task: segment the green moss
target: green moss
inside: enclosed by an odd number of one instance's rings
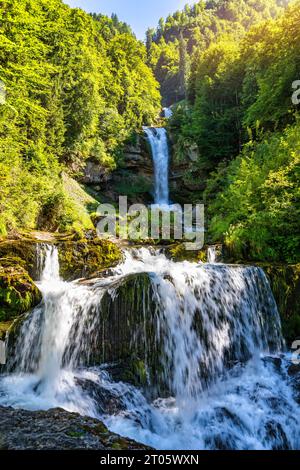
[[[106,426],[101,422],[98,423],[93,429],[93,433],[97,434],[98,435],[107,435],[109,432]]]
[[[122,257],[120,249],[113,243],[107,240],[96,239],[91,241],[83,240],[76,242],[68,242],[59,244],[59,250],[60,272],[61,276],[65,279],[74,279],[84,277],[91,277],[96,275],[103,270],[117,265],[120,261]]]
[[[10,258],[8,257],[0,259],[0,321],[3,322],[9,321],[26,312],[35,306],[40,302],[42,297],[40,292],[32,280],[28,273],[24,268],[24,262],[17,258]]]
[[[13,323],[13,321],[10,321],[6,322],[0,322],[0,340],[4,341],[6,337],[6,333],[8,332],[11,327]]]
[[[79,438],[82,437],[87,433],[83,430],[71,430],[66,433],[69,437],[75,438]]]
[[[115,450],[123,450],[128,448],[128,444],[125,440],[125,447],[123,443],[123,446],[122,443],[118,442],[114,442],[111,446],[112,449]]]
[[[134,385],[139,387],[143,387],[147,386],[148,381],[146,368],[145,359],[140,359],[136,357],[129,357],[128,360],[122,363],[122,371],[119,375],[120,380]]]
[[[187,250],[184,243],[178,243],[171,245],[168,249],[169,256],[175,261],[179,262],[184,261],[197,262],[202,261],[202,252],[198,251],[193,251]]]
[[[19,240],[5,240],[0,242],[0,257],[3,261],[4,258],[13,259],[17,260],[18,264],[27,269],[29,272],[33,270],[35,262],[36,245],[36,241],[27,239],[23,239]]]
[[[282,319],[283,333],[289,345],[298,337],[300,337],[300,264],[294,265],[280,265],[264,264],[261,265],[269,278],[272,290]]]

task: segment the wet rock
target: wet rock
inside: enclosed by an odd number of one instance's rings
[[[294,377],[298,375],[300,376],[300,364],[291,364],[288,369],[288,374],[290,377]]]
[[[0,407],[0,450],[114,450],[147,450],[148,448],[129,439],[123,438],[113,433],[109,432],[105,425],[100,421],[92,418],[84,417],[74,413],[69,413],[61,409],[55,409],[48,411],[40,411],[36,412]]]
[[[121,411],[125,411],[126,407],[122,402],[122,398],[118,396],[109,390],[94,382],[90,380],[84,379],[76,378],[76,382],[82,389],[85,392],[94,400],[96,406],[99,413],[113,415],[117,414]]]
[[[237,450],[237,439],[235,435],[234,439],[231,434],[227,433],[222,433],[224,434],[219,434],[205,439],[205,446],[207,449],[211,449],[217,451],[230,451]]]
[[[287,341],[288,348],[290,347],[297,337],[300,337],[300,264],[294,265],[287,265],[262,264],[261,266],[267,275],[282,319],[283,333]]]
[[[287,437],[282,427],[279,423],[273,421],[269,421],[265,426],[266,434],[266,440],[265,440],[268,445],[269,448],[270,445],[272,450],[291,450]]]
[[[272,364],[272,365],[277,373],[282,373],[282,359],[279,357],[266,357],[261,360],[265,363]]]
[[[0,341],[5,341],[6,335],[7,333],[10,329],[13,323],[13,321],[9,321],[7,322],[0,322]]]
[[[30,276],[35,280],[36,256],[36,241],[23,238],[22,239],[10,240],[11,239],[0,241],[0,258],[13,261],[14,260],[20,265],[27,270]]]

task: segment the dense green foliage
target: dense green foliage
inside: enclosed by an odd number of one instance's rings
[[[76,221],[77,213],[73,214],[62,183],[61,172],[65,169],[75,175],[81,171],[87,158],[92,158],[111,170],[115,167],[122,144],[134,129],[152,121],[157,114],[161,102],[157,83],[146,63],[146,50],[142,43],[136,40],[129,28],[114,17],[110,19],[100,15],[93,17],[78,9],[71,9],[59,0],[0,0],[0,80],[5,83],[7,94],[6,103],[0,106],[0,234],[19,227],[28,228],[43,227],[46,219],[48,229],[67,229]]]
[[[288,0],[219,0],[201,1],[160,21],[158,29],[147,31],[146,47],[136,39],[128,25],[119,21],[114,14],[111,19],[99,14],[89,15],[78,9],[71,9],[59,0],[0,0],[0,80],[6,85],[7,95],[5,103],[0,104],[0,235],[19,228],[54,230],[75,230],[82,234],[82,229],[92,229],[93,225],[87,206],[94,212],[97,201],[86,196],[70,176],[79,176],[89,158],[111,171],[116,167],[121,156],[124,143],[136,128],[153,121],[158,113],[160,102],[157,79],[160,84],[165,104],[177,103],[169,125],[173,146],[174,163],[185,168],[183,200],[190,193],[190,202],[205,201],[207,207],[208,233],[211,241],[225,242],[235,258],[294,262],[299,260],[299,167],[300,139],[299,106],[292,103],[292,82],[300,79],[300,0],[286,7]],[[133,189],[130,177],[125,176],[118,189],[132,195],[144,192],[143,181]]]
[[[216,198],[212,198],[209,208],[211,219],[210,231],[216,240],[223,236],[228,247],[236,256],[242,259],[282,261],[293,262],[299,258],[300,248],[300,184],[300,121],[293,126],[289,127],[282,133],[276,133],[266,137],[260,142],[251,142],[245,146],[240,156],[231,162],[224,172],[223,167],[209,181],[206,195],[210,195],[210,189],[214,191],[217,183],[219,192]]]
[[[232,34],[235,40],[239,40],[251,26],[265,19],[274,18],[282,11],[288,0],[213,0],[205,1],[201,0],[191,6],[186,5],[183,11],[176,11],[173,15],[169,15],[166,20],[160,19],[157,30],[149,29],[146,36],[147,42],[148,60],[154,71],[157,79],[160,83],[164,101],[167,106],[185,98],[189,76],[193,79],[199,57],[204,50],[225,34]],[[190,95],[195,92],[192,85],[189,91]]]
[[[190,81],[189,99],[178,104],[170,126],[174,141],[174,153],[177,160],[184,159],[189,145],[198,149],[198,159],[189,163],[187,173],[195,180],[205,178],[207,188],[204,194],[199,191],[198,200],[204,199],[207,207],[209,237],[214,241],[224,241],[235,258],[294,262],[299,260],[300,253],[299,212],[299,180],[300,126],[297,114],[299,107],[292,102],[293,82],[299,79],[300,61],[300,2],[293,2],[278,19],[270,19],[252,27],[238,42],[233,34],[225,34],[199,54],[193,65],[194,71]]]

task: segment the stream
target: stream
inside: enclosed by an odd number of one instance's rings
[[[296,449],[300,447],[300,419],[299,406],[296,402],[292,379],[287,372],[290,362],[285,350],[277,308],[266,277],[260,268],[213,264],[177,263],[170,260],[159,250],[144,248],[125,251],[124,262],[99,279],[88,282],[64,282],[59,275],[58,251],[54,246],[40,245],[37,251],[41,280],[37,283],[43,295],[43,302],[28,315],[19,332],[17,341],[8,360],[7,371],[0,377],[0,405],[31,410],[47,410],[56,407],[101,419],[112,431],[159,449]],[[146,386],[138,387],[112,377],[108,364],[88,364],[89,351],[100,328],[101,300],[106,292],[114,299],[118,294],[118,281],[147,272],[151,282],[151,302],[155,305],[154,320],[157,341],[163,346],[156,368],[162,370],[162,377],[170,393],[161,395],[152,390],[151,380]],[[141,313],[145,326],[145,363],[147,367],[147,354],[146,307]]]

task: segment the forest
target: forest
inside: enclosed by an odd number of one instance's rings
[[[181,456],[182,449],[198,451],[192,455],[203,465],[203,450],[286,451],[300,448],[300,0],[200,0],[160,19],[157,28],[146,30],[144,41],[137,38],[132,27],[115,13],[110,16],[88,10],[90,2],[81,1],[84,9],[72,8],[61,0],[0,0],[0,461],[13,450],[40,451],[19,454],[23,466],[27,459],[61,461],[64,449],[68,462],[98,463],[101,456],[122,456],[121,451],[139,451],[160,464]],[[117,0],[126,13],[138,3],[146,19],[145,2]],[[176,454],[159,454],[171,448]],[[136,457],[128,457],[129,467]]]
[[[6,100],[0,109],[0,234],[4,235],[14,230],[40,228],[63,231],[82,230],[90,228],[90,222],[79,214],[63,183],[62,172],[75,177],[80,174],[88,157],[100,162],[105,171],[111,171],[116,167],[123,143],[129,138],[132,132],[143,124],[152,122],[160,110],[160,95],[157,82],[147,64],[145,47],[122,22],[99,15],[91,16],[79,9],[72,9],[59,0],[5,0],[0,2],[0,79],[6,87]]]
[[[258,260],[298,262],[300,254],[299,195],[299,102],[292,98],[300,72],[300,2],[294,2],[284,11],[284,2],[238,2],[230,1],[199,3],[160,22],[159,28],[151,34],[152,43],[149,49],[149,59],[162,90],[177,90],[177,100],[169,127],[173,139],[174,159],[179,163],[185,160],[189,147],[196,149],[197,158],[187,164],[185,179],[203,181],[204,187],[201,191],[193,192],[191,199],[204,201],[207,211],[209,237],[212,242],[223,241],[236,258]],[[165,93],[164,98],[167,103],[174,98]]]
[[[202,189],[187,195],[191,201],[205,203],[209,241],[225,242],[236,258],[294,262],[299,261],[299,176],[298,105],[292,102],[293,83],[299,79],[299,2],[294,2],[286,9],[287,2],[278,0],[217,1],[199,2],[160,20],[157,30],[147,30],[145,45],[136,39],[129,26],[114,15],[110,18],[69,8],[59,0],[3,0],[1,4],[1,36],[0,79],[6,88],[6,101],[0,108],[1,185],[0,194],[0,234],[5,235],[19,229],[40,229],[81,232],[92,227],[90,218],[81,213],[71,196],[64,174],[77,179],[90,159],[99,163],[108,174],[119,168],[126,143],[141,126],[157,122],[161,100],[166,105],[173,105],[174,115],[168,125],[172,140],[172,151],[175,164],[185,161],[189,147],[196,148],[197,158],[187,163],[183,179],[202,182]]]

